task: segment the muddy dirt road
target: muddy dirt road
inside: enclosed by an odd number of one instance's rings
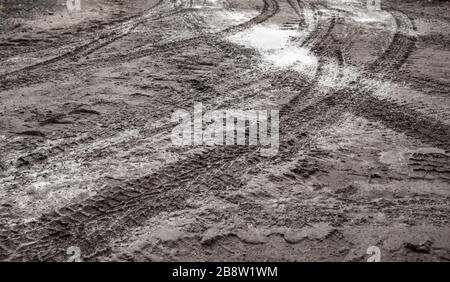
[[[366,261],[369,246],[379,247],[382,261],[450,261],[450,35],[450,2],[383,0],[380,7],[369,7],[363,0],[141,0],[137,1],[81,0],[81,10],[68,9],[65,1],[0,1],[1,30],[0,41],[0,261],[67,261],[69,248],[80,248],[83,261]],[[207,110],[280,110],[279,153],[273,156],[262,156],[256,146],[176,146],[171,142],[172,113],[180,109],[190,111],[200,101]]]

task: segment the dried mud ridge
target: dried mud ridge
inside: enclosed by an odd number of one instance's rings
[[[311,147],[311,137],[317,132],[338,122],[342,112],[349,111],[357,116],[380,122],[386,127],[410,136],[414,139],[448,151],[450,131],[449,125],[418,112],[412,106],[398,104],[391,100],[378,98],[371,94],[375,89],[370,79],[396,79],[400,69],[416,46],[414,37],[407,34],[415,28],[410,19],[400,11],[390,11],[396,21],[397,29],[390,44],[379,58],[365,66],[363,73],[344,87],[335,91],[323,92],[318,88],[319,81],[330,74],[325,71],[324,65],[331,62],[339,67],[333,78],[336,83],[342,80],[345,63],[343,54],[351,44],[336,41],[332,36],[337,22],[342,16],[342,11],[328,9],[330,15],[323,18],[317,9],[328,7],[303,1],[288,1],[300,18],[300,27],[312,30],[306,37],[293,39],[300,47],[309,47],[319,59],[317,72],[313,79],[308,79],[300,75],[290,78],[289,84],[296,89],[297,94],[281,108],[280,155],[274,158],[264,158],[260,156],[257,148],[247,147],[214,147],[193,155],[189,158],[167,166],[159,171],[144,177],[127,181],[105,188],[94,196],[77,204],[64,207],[43,215],[39,219],[25,224],[1,228],[0,233],[0,260],[64,260],[68,246],[76,245],[84,250],[83,255],[88,261],[110,254],[108,244],[112,238],[118,238],[131,228],[143,225],[146,221],[162,212],[169,212],[189,208],[186,200],[194,195],[202,195],[212,191],[217,195],[229,189],[239,190],[245,184],[240,180],[244,172],[262,162],[276,163],[289,158],[294,153]],[[264,7],[259,15],[247,22],[213,34],[208,34],[176,42],[153,47],[149,50],[142,50],[114,60],[122,61],[144,57],[157,52],[166,52],[197,44],[206,43],[225,53],[236,53],[251,60],[254,54],[220,39],[224,36],[248,29],[267,20],[280,11],[276,0],[264,0]],[[44,66],[84,56],[127,34],[142,21],[138,18],[126,23],[126,33],[113,32],[105,37],[62,56],[3,76],[1,80],[10,88],[19,82],[11,77],[26,76]],[[414,154],[409,161],[414,170],[448,175],[450,159],[442,154],[428,155]],[[259,79],[271,78],[272,87],[285,86],[285,77],[255,72]],[[210,88],[196,84],[197,88],[205,93],[205,99],[221,95]],[[18,160],[18,167],[39,161],[42,157],[38,155]],[[291,171],[293,177],[301,177],[312,172],[299,166]],[[312,21],[303,18],[306,7],[314,12]],[[228,89],[238,89],[240,84],[245,88],[245,79],[231,84]],[[183,105],[190,105],[191,96],[186,95],[178,100]],[[255,211],[254,217],[266,216]],[[323,218],[333,216],[324,211]]]

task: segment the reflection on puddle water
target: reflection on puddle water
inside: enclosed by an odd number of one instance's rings
[[[231,36],[228,39],[234,43],[247,46],[259,50],[264,60],[274,66],[280,68],[290,68],[302,72],[309,72],[315,69],[317,62],[317,58],[307,49],[296,46],[291,42],[291,38],[300,34],[295,30],[283,30],[279,27],[275,25],[261,25]]]
[[[359,12],[353,15],[352,18],[353,21],[363,23],[373,23],[377,22],[381,23],[385,22],[389,22],[391,15],[388,13],[383,11],[369,12],[363,11],[365,12]]]
[[[236,43],[245,45],[265,51],[282,48],[287,45],[288,41],[291,36],[295,36],[296,32],[295,30],[282,30],[278,28],[279,27],[274,25],[270,26],[266,25],[267,26],[256,26],[250,29],[232,36],[231,35],[230,40]]]
[[[357,22],[367,23],[370,22],[375,22],[379,21],[375,18],[367,17],[355,17],[357,16],[353,17],[353,20]]]
[[[275,66],[281,68],[287,67],[291,67],[295,70],[302,72],[305,70],[314,70],[317,64],[317,60],[315,56],[311,55],[309,51],[304,48],[299,48],[294,46],[290,46],[278,51],[272,53],[265,56],[265,59],[272,63]]]

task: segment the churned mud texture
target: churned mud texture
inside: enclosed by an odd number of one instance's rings
[[[362,0],[81,0],[81,9],[68,9],[65,0],[0,0],[0,261],[66,261],[68,247],[80,247],[82,260],[90,261],[367,261],[367,248],[374,246],[380,249],[382,261],[450,261],[450,16],[450,3],[446,1],[418,1],[382,0],[379,9]],[[195,102],[202,102],[205,109],[280,110],[280,147],[277,156],[261,156],[259,148],[252,146],[176,146],[171,142],[172,112],[181,109],[192,111]]]

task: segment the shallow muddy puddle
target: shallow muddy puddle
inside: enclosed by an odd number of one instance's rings
[[[266,25],[256,26],[248,30],[229,37],[229,40],[234,43],[257,49],[262,56],[264,62],[267,63],[266,66],[271,66],[282,69],[287,68],[293,69],[301,73],[309,73],[317,67],[317,59],[308,49],[296,46],[291,41],[292,37],[298,36],[298,31],[282,29],[279,26],[271,24],[273,25]]]

